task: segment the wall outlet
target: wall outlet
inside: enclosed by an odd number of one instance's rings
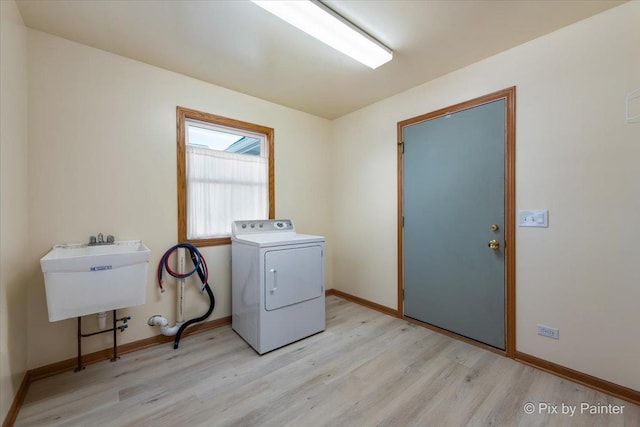
[[[558,340],[559,338],[559,329],[555,328],[553,328],[543,325],[539,324],[537,325],[537,329],[538,335],[539,335],[547,337]]]
[[[535,227],[548,228],[548,210],[518,210],[518,227]]]

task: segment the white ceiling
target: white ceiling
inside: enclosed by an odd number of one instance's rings
[[[372,70],[315,40],[246,0],[222,1],[118,1],[76,0],[66,1],[18,0],[18,6],[26,26],[65,38],[306,112],[331,119],[338,117],[530,40],[618,5],[625,1],[602,0],[510,1],[421,1],[379,0],[325,1],[329,6],[379,40],[394,51],[394,59],[376,70]]]

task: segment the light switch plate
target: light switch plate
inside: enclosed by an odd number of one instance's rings
[[[518,227],[537,227],[548,228],[548,210],[518,210]]]

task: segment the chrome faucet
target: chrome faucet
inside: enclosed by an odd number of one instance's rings
[[[114,244],[115,243],[115,239],[113,235],[108,235],[106,241],[104,240],[104,236],[101,232],[96,236],[90,236],[89,242],[88,244],[89,246]]]

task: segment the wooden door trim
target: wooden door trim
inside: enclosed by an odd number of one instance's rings
[[[516,106],[515,102],[516,90],[515,86],[483,96],[398,122],[397,128],[398,196],[397,200],[398,218],[397,228],[398,260],[398,296],[397,305],[399,315],[406,319],[412,320],[404,316],[403,297],[404,276],[403,271],[403,170],[403,127],[449,114],[459,112],[477,106],[505,98],[506,105],[505,160],[505,323],[505,333],[506,349],[504,353],[507,357],[515,358],[516,338],[515,259],[516,242],[515,241],[516,220],[515,203],[515,146]]]

